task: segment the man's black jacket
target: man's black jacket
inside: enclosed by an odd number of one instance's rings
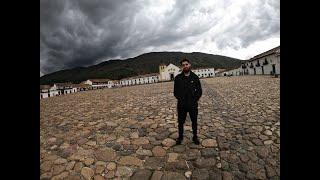
[[[174,95],[178,100],[178,108],[185,107],[190,108],[197,107],[198,105],[198,101],[202,95],[202,91],[201,84],[199,78],[196,74],[191,71],[190,70],[190,74],[188,78],[186,78],[183,72],[179,74],[175,77],[174,84]]]

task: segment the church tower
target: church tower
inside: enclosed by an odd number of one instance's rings
[[[165,78],[165,71],[166,65],[163,63],[162,62],[159,66],[160,81],[164,80]]]

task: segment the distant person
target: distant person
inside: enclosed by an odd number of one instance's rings
[[[197,134],[197,125],[198,105],[198,101],[202,95],[202,91],[201,84],[199,78],[196,74],[191,71],[191,64],[189,60],[183,59],[180,63],[183,69],[181,73],[176,76],[174,80],[174,95],[178,101],[177,105],[178,117],[178,128],[179,136],[176,140],[177,145],[181,144],[183,139],[184,125],[188,111],[192,122],[193,138],[193,142],[198,145],[200,144]]]

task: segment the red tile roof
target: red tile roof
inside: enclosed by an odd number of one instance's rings
[[[51,86],[49,85],[40,85],[40,90],[46,90],[50,89]]]
[[[213,69],[211,68],[193,68],[190,70],[198,70],[209,69]]]
[[[72,87],[79,88],[91,87],[89,86],[91,85],[81,83],[79,84],[73,84]]]
[[[87,79],[94,83],[107,83],[109,81],[113,81],[110,79]]]
[[[56,86],[71,86],[73,84],[71,82],[68,82],[64,83],[55,83]]]
[[[121,80],[124,80],[135,79],[147,77],[153,76],[157,76],[160,74],[156,73],[149,73],[151,74],[146,74],[142,75],[134,76],[126,78],[122,78]]]

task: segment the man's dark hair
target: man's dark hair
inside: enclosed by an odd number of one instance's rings
[[[180,61],[180,65],[182,65],[183,62],[187,62],[191,64],[190,60],[189,60],[185,58],[184,59]]]

